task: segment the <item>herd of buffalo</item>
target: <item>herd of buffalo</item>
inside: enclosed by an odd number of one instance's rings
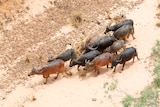
[[[36,69],[33,67],[31,72],[28,75],[28,76],[37,74],[38,75],[43,75],[43,78],[46,78],[45,85],[47,82],[47,80],[50,74],[58,73],[56,74],[58,75],[54,78],[56,79],[58,77],[59,73],[66,71],[65,62],[70,60],[69,67],[74,67],[72,66],[78,65],[77,69],[78,69],[79,72],[79,67],[82,66],[83,66],[85,70],[86,70],[91,67],[94,68],[96,76],[97,74],[98,76],[100,67],[105,66],[108,68],[108,65],[111,64],[111,68],[115,67],[113,72],[117,71],[116,70],[116,66],[119,64],[123,64],[122,69],[123,71],[126,61],[127,61],[131,60],[133,57],[133,63],[134,61],[134,57],[136,56],[138,60],[139,60],[136,48],[132,47],[126,47],[125,44],[129,35],[132,35],[132,38],[135,39],[134,34],[134,23],[132,19],[126,19],[116,24],[111,26],[107,26],[105,31],[104,34],[106,34],[111,31],[112,33],[113,31],[112,37],[111,35],[107,35],[103,37],[95,36],[91,37],[85,44],[86,45],[81,46],[81,49],[79,50],[82,54],[78,59],[76,53],[74,49],[68,49],[56,57],[49,57],[48,60],[47,64],[40,69]],[[123,52],[122,50],[118,55],[118,51],[123,48]]]

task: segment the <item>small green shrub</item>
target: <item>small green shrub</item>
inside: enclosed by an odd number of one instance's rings
[[[104,84],[103,88],[107,89],[105,91],[105,93],[108,93],[108,91],[112,91],[116,89],[117,87],[118,81],[117,80],[113,80],[113,82],[109,83],[108,82],[104,83]]]
[[[154,73],[156,77],[155,78],[153,82],[154,86],[158,88],[160,88],[160,41],[158,40],[157,40],[155,45],[152,49],[152,51],[155,63]]]
[[[158,100],[158,92],[153,86],[149,86],[147,87],[141,92],[141,96],[140,97],[136,99],[134,106],[135,107],[156,107],[158,103],[157,98]]]
[[[160,88],[160,77],[156,78],[155,78],[153,82],[155,87]]]
[[[158,40],[157,40],[155,45],[152,49],[152,54],[153,52],[154,57],[156,57],[160,58],[160,41]]]
[[[135,99],[131,96],[129,95],[127,95],[123,100],[122,102],[123,106],[124,107],[129,107],[134,104],[131,103],[133,103]]]
[[[123,104],[123,107],[156,107],[158,103],[158,92],[153,86],[149,86],[147,87],[140,93],[140,97],[138,98],[133,98],[132,96],[128,95],[123,99],[121,103]]]

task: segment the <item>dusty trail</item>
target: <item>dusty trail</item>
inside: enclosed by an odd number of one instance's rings
[[[8,95],[4,100],[0,102],[0,107],[46,107],[50,106],[61,107],[115,107],[122,107],[122,104],[119,102],[125,97],[126,93],[134,96],[138,96],[141,90],[151,82],[153,78],[152,75],[153,66],[150,60],[151,53],[151,49],[155,42],[155,40],[159,39],[160,32],[158,32],[159,29],[155,25],[157,21],[155,14],[157,13],[157,1],[144,0],[143,3],[137,6],[131,11],[126,12],[127,14],[127,18],[133,19],[135,23],[135,35],[136,39],[134,40],[130,37],[127,47],[132,46],[136,47],[139,55],[140,60],[135,59],[135,63],[132,63],[132,61],[127,62],[123,72],[121,73],[117,72],[121,69],[122,65],[118,65],[116,73],[112,73],[112,69],[106,69],[105,67],[101,69],[101,73],[98,77],[89,76],[83,79],[78,77],[77,72],[77,67],[69,68],[73,74],[73,76],[64,78],[61,77],[57,80],[53,82],[50,77],[48,85],[43,85],[44,81],[41,76],[35,76],[25,83],[27,84],[17,86],[15,90]],[[114,81],[114,79],[118,81],[116,90],[106,92],[107,89],[103,87],[106,82],[110,83]],[[33,101],[33,97],[37,98]]]

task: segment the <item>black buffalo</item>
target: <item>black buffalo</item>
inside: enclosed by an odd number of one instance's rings
[[[101,52],[102,52],[108,47],[112,45],[115,40],[116,42],[116,38],[113,36],[106,36],[102,38],[96,42],[91,46],[86,46],[86,50],[85,53],[86,53],[92,50],[97,50]]]
[[[131,60],[133,57],[133,63],[134,61],[135,55],[139,61],[137,50],[136,52],[136,48],[132,47],[128,47],[130,48],[127,48],[119,54],[117,58],[114,60],[112,60],[112,64],[111,68],[115,67],[114,70],[115,73],[116,67],[118,64],[123,64],[122,69],[123,71],[126,61],[127,61]]]
[[[71,67],[77,65],[79,66],[77,68],[79,72],[79,67],[81,66],[85,66],[88,61],[92,61],[96,56],[100,55],[100,52],[98,50],[94,50],[92,51],[91,51],[82,55],[81,57],[77,59],[73,59],[70,64],[69,66]]]
[[[55,60],[56,59],[62,59],[63,61],[67,61],[71,59],[70,63],[73,59],[76,59],[77,57],[75,53],[75,50],[73,49],[68,49],[56,57],[54,58],[50,57],[48,60],[48,62],[51,62]]]

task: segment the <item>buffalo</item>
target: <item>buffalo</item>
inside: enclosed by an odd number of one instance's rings
[[[77,68],[79,72],[79,67],[81,66],[85,66],[86,64],[86,62],[91,61],[97,56],[101,54],[100,53],[98,50],[94,50],[92,51],[91,51],[82,55],[79,59],[73,59],[71,62],[69,66],[70,67],[77,65],[79,66]]]
[[[108,65],[112,63],[112,57],[113,57],[111,53],[107,52],[105,53],[104,53],[100,55],[95,57],[92,61],[87,63],[85,68],[88,69],[90,67],[94,67],[94,69],[97,76],[99,73],[100,66],[101,67],[106,65],[108,69]]]
[[[132,19],[126,19],[112,26],[107,26],[107,27],[104,33],[105,34],[110,31],[115,31],[124,25],[132,25],[133,27],[134,23]]]
[[[97,50],[101,52],[102,52],[108,47],[112,45],[115,40],[116,42],[116,38],[113,36],[106,36],[102,38],[96,42],[91,46],[86,46],[86,50],[85,53],[87,53],[89,51],[93,50]]]
[[[63,61],[67,61],[71,59],[70,63],[73,59],[76,59],[77,57],[75,53],[75,50],[73,49],[67,49],[67,50],[59,55],[55,58],[50,57],[48,60],[48,62],[51,62],[57,59],[62,59]]]
[[[125,42],[127,37],[128,39],[130,34],[131,34],[133,39],[135,39],[134,34],[134,29],[132,25],[123,25],[123,26],[116,30],[113,34],[114,37],[119,40],[119,39],[123,39]]]
[[[125,49],[126,45],[125,47],[124,40],[118,40],[114,42],[110,47],[105,49],[105,52],[116,53],[117,56],[117,50],[118,52],[121,48]]]
[[[50,63],[48,63],[40,69],[35,69],[34,66],[32,70],[28,75],[28,76],[35,75],[43,75],[43,78],[46,78],[46,81],[43,83],[46,84],[48,79],[48,78],[50,75],[51,74],[57,73],[57,77],[56,75],[55,79],[59,78],[58,77],[60,72],[62,72],[66,71],[66,69],[64,65],[64,61],[60,59],[57,59],[55,60]]]
[[[123,71],[126,61],[127,61],[131,60],[133,57],[133,63],[134,61],[135,55],[139,61],[138,54],[136,48],[132,47],[128,47],[130,48],[127,48],[119,54],[117,58],[112,60],[112,64],[111,68],[115,67],[114,70],[115,73],[116,67],[118,64],[123,64],[122,69]]]
[[[100,40],[100,36],[96,35],[95,35],[91,37],[86,40],[84,44],[81,45],[80,52],[84,52],[86,49],[87,47],[85,46],[91,46],[99,40]],[[85,52],[85,53],[86,53],[87,52]]]

